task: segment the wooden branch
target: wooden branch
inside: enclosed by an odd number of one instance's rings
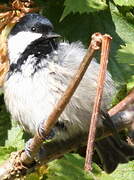
[[[53,111],[48,118],[49,119],[45,122],[44,123],[44,127],[45,135],[47,136],[52,128],[55,124],[58,118],[65,108],[69,101],[79,84],[90,63],[95,52],[95,51],[99,49],[100,41],[100,33],[96,33],[92,36],[92,40],[90,44],[86,54],[77,71],[72,78],[72,79],[68,87],[53,110]],[[35,155],[39,150],[44,140],[40,137],[38,133],[34,136],[34,137],[30,146],[30,153],[31,157],[28,156],[26,152],[22,153],[21,158],[22,163],[26,165],[29,165],[33,160]]]
[[[74,137],[70,138],[65,141],[56,142],[58,141],[56,141],[48,143],[43,145],[45,150],[45,155],[40,157],[40,163],[44,164],[49,162],[53,160],[63,156],[65,153],[77,150],[80,146],[84,146],[87,145],[88,134],[79,134]],[[109,129],[105,128],[99,128],[98,130],[97,128],[96,141],[98,141],[108,136],[110,136],[114,133]],[[124,121],[116,121],[115,126],[117,127],[117,131],[120,131],[130,126],[131,126],[132,123],[134,123],[134,119],[127,121],[124,118]],[[134,147],[133,148],[134,150]]]
[[[134,87],[129,94],[121,101],[115,106],[111,109],[110,109],[108,113],[109,113],[110,116],[112,116],[119,112],[124,110],[127,106],[133,103],[134,103]]]
[[[33,164],[27,168],[21,164],[20,159],[21,153],[23,152],[16,152],[11,155],[10,159],[0,166],[0,180],[6,180],[6,179],[10,180],[15,179],[16,176],[21,175],[19,176],[24,176],[24,174],[26,174],[30,172],[35,168],[39,166],[47,163],[55,159],[62,157],[65,153],[77,150],[80,146],[85,146],[87,143],[87,139],[88,135],[86,134],[79,134],[74,137],[68,139],[64,141],[53,141],[46,143],[43,144],[45,151],[44,155],[39,156],[39,163],[37,162]],[[117,129],[117,131],[130,127],[133,122],[134,124],[134,120],[133,118],[128,120],[119,118],[120,119],[116,119],[116,121],[113,121],[113,122]],[[112,133],[109,129],[105,128],[98,128],[97,131],[96,140],[99,140],[110,135],[112,135]],[[20,171],[18,167],[17,171],[13,171],[15,170],[14,164],[16,163],[20,168]],[[118,118],[118,115],[117,113],[116,117]]]
[[[92,161],[93,151],[95,139],[97,123],[100,111],[101,101],[103,93],[103,91],[105,80],[106,71],[107,71],[108,58],[110,46],[110,42],[112,38],[108,35],[103,35],[102,38],[101,58],[100,61],[100,70],[98,76],[98,81],[97,86],[96,95],[94,103],[92,115],[90,124],[88,140],[87,147],[85,163],[85,170],[87,171],[91,171],[92,169]]]
[[[66,106],[69,102],[71,98],[79,84],[83,77],[92,59],[96,49],[97,51],[99,48],[100,43],[100,39],[98,38],[100,35],[99,33],[95,33],[92,37],[92,39],[91,44],[90,44],[86,54],[79,66],[78,70],[77,71],[72,78],[72,79],[66,90],[63,94],[61,98],[57,104],[55,108],[54,106],[53,112],[50,115],[47,121],[44,125],[45,132],[48,134],[54,125],[61,114],[64,110]]]
[[[48,118],[47,122],[44,123],[44,128],[46,135],[45,133],[46,137],[49,133],[51,129],[55,124],[58,118],[63,111],[69,101],[79,84],[90,63],[95,52],[97,50],[100,48],[101,40],[101,34],[99,33],[95,33],[92,37],[92,39],[86,54],[77,71],[73,77],[67,89],[64,93],[62,97],[60,99],[53,111]],[[21,152],[20,160],[20,164],[27,166],[28,166],[33,163],[35,155],[38,153],[41,146],[44,140],[41,138],[37,132],[36,134],[33,138],[29,147],[29,149],[30,157],[24,150],[22,154]],[[14,169],[17,169],[18,163],[16,162],[14,162]],[[23,165],[22,168],[23,170]],[[10,173],[10,170],[9,171]]]
[[[61,142],[55,141],[43,144],[45,151],[44,157],[42,154],[39,158],[40,163],[43,164],[47,163],[53,160],[63,156],[65,153],[77,150],[80,146],[83,146],[87,145],[88,134],[84,133],[86,134],[81,134],[75,135],[75,136],[64,141],[59,141]],[[124,119],[120,118],[120,112],[116,114],[113,120],[113,123],[115,127],[116,127],[118,132],[122,130],[130,127],[134,122],[134,118]],[[97,129],[96,140],[97,141],[98,141],[106,137],[110,136],[115,133],[110,129],[107,129],[107,127],[102,127]],[[116,118],[116,122],[115,120]],[[134,150],[134,147],[133,148]]]

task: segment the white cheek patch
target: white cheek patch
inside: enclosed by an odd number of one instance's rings
[[[23,53],[27,46],[33,41],[41,37],[43,35],[39,33],[26,32],[22,31],[24,32],[20,32],[15,35],[11,36],[13,35],[9,36],[8,41],[8,51],[10,60],[10,64],[12,63],[16,63],[21,53]]]

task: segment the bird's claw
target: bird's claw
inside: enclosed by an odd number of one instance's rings
[[[55,133],[54,129],[51,130],[49,134],[50,135],[46,135],[44,127],[44,121],[41,121],[38,127],[38,131],[37,129],[38,133],[38,135],[44,140],[48,140],[52,139],[55,135]]]

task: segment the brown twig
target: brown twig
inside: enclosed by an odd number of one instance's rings
[[[79,146],[85,146],[87,142],[87,134],[78,134],[71,138],[67,139],[64,141],[53,141],[46,143],[43,144],[45,150],[45,154],[41,154],[41,156],[39,156],[39,164],[37,162],[31,166],[32,167],[26,168],[20,161],[20,152],[16,152],[11,155],[10,159],[0,166],[0,180],[13,179],[18,175],[22,176],[25,174],[26,174],[36,167],[47,163],[57,158],[58,158],[62,157],[65,153],[77,150]],[[119,131],[125,128],[128,128],[133,122],[134,124],[134,119],[132,118],[128,120],[124,119],[118,119],[118,114],[115,116],[117,117],[116,121],[113,121],[113,122],[117,129],[117,131]],[[105,127],[106,128],[101,128],[97,129],[97,131],[96,140],[99,140],[110,135],[112,135],[113,132]],[[19,168],[16,168],[16,172],[15,170],[14,163],[18,164]],[[12,169],[11,170],[11,171],[8,170]],[[19,170],[19,175],[18,173]],[[21,166],[22,164],[22,168]]]
[[[129,94],[121,101],[115,106],[107,112],[110,114],[108,115],[112,116],[119,112],[124,110],[128,105],[134,103],[134,87]]]
[[[68,87],[53,110],[53,111],[48,118],[47,122],[44,124],[44,128],[46,135],[47,136],[52,128],[56,122],[58,118],[63,111],[69,101],[79,84],[90,63],[95,52],[95,50],[98,50],[100,45],[100,38],[101,34],[100,33],[96,33],[92,36],[92,40],[90,44],[86,54],[77,71],[73,77],[72,76],[72,80],[70,83]],[[38,151],[40,147],[43,142],[42,138],[37,134],[34,137],[30,146],[30,153],[32,158],[31,158],[24,152],[21,157],[22,161],[24,164],[28,164],[32,162],[35,155]]]
[[[95,52],[97,50],[100,48],[101,38],[100,39],[101,35],[100,33],[96,33],[92,36],[92,40],[88,49],[87,53],[83,59],[83,60],[74,76],[67,89],[59,101],[57,105],[54,109],[52,113],[49,117],[47,121],[47,124],[44,125],[46,136],[48,135],[51,129],[54,125],[56,123],[57,119],[60,115],[69,101],[75,90],[78,86],[89,64],[90,63]],[[43,140],[37,133],[32,140],[32,142],[30,146],[30,153],[31,157],[28,156],[25,152],[25,151],[21,153],[20,160],[21,163],[27,166],[28,166],[32,163],[34,158],[36,154],[39,150],[43,142]],[[15,162],[13,165],[15,165],[17,164]],[[17,169],[16,165],[14,169]],[[10,175],[10,168],[9,170],[8,169]],[[22,166],[22,170],[24,169]],[[16,172],[15,170],[14,175]],[[12,177],[11,175],[11,177],[10,180]]]
[[[109,51],[110,47],[110,42],[112,38],[108,35],[103,35],[102,38],[101,58],[100,63],[100,69],[98,77],[98,81],[97,86],[96,95],[93,108],[93,112],[92,114],[90,126],[88,139],[86,155],[85,166],[85,170],[90,171],[92,170],[92,165],[91,167],[92,162],[93,150],[95,139],[96,132],[97,122],[99,115],[101,102],[103,91],[104,84],[105,80],[105,76],[107,68],[108,60]]]
[[[43,144],[43,145],[45,149],[45,154],[40,156],[39,157],[40,162],[39,165],[47,163],[57,158],[62,157],[65,153],[70,152],[75,150],[79,147],[87,144],[87,134],[79,134],[81,135],[77,135],[64,141],[54,141]],[[15,178],[16,176],[20,175],[20,176],[28,173],[30,170],[30,168],[33,169],[38,165],[38,163],[32,164],[32,166],[27,169],[27,167],[23,166],[22,162],[20,160],[20,156],[21,156],[20,152],[16,152],[14,155],[14,152],[10,159],[0,166],[0,179],[3,180],[10,179],[10,180]],[[120,114],[118,112],[114,117],[113,121],[114,125],[115,126],[117,131],[120,131],[126,128],[127,128],[131,127],[134,122],[134,119],[131,117],[129,117],[129,119],[124,118],[120,118]],[[105,127],[103,128],[101,128],[97,129],[96,140],[100,140],[104,138],[105,137],[112,135],[114,133],[110,130]],[[17,166],[13,164],[18,164],[17,168],[15,167]],[[22,163],[22,167],[20,166]],[[19,170],[19,175],[18,173]]]
[[[89,64],[90,63],[95,52],[96,49],[97,51],[100,47],[101,41],[101,37],[102,37],[100,33],[96,33],[92,36],[92,40],[87,52],[87,53],[83,59],[82,63],[80,65],[70,84],[65,92],[59,101],[57,105],[54,109],[52,113],[49,117],[47,122],[48,123],[44,125],[46,136],[48,135],[51,129],[54,125],[56,123],[57,119],[60,115],[69,101],[75,90],[78,86]],[[30,165],[33,161],[34,158],[36,154],[39,150],[43,142],[43,140],[37,133],[32,140],[32,142],[30,146],[30,153],[31,157],[28,156],[25,152],[25,151],[22,152],[20,158],[20,162],[19,164],[22,164],[26,166],[26,167]],[[8,168],[8,173],[6,174],[10,174],[11,171],[9,170],[12,170],[12,174],[10,175],[10,180],[17,172],[18,168],[18,163],[14,162],[16,158],[14,158],[13,165],[11,168],[12,169]],[[23,166],[22,168],[22,172],[24,170]],[[19,167],[19,172],[20,170],[20,165]],[[13,171],[14,168],[14,173]],[[13,176],[12,175],[13,174]]]
[[[69,85],[65,92],[63,94],[61,98],[54,109],[53,108],[53,112],[50,115],[45,125],[44,126],[45,131],[47,131],[49,133],[52,127],[55,123],[56,122],[55,119],[58,119],[60,115],[63,111],[71,98],[79,84],[83,77],[90,63],[95,52],[96,49],[97,51],[100,47],[100,38],[101,34],[100,33],[96,33],[92,36],[92,40],[87,51],[87,53],[83,59],[83,60],[79,66],[78,70],[77,71],[72,78],[72,80]]]
[[[87,144],[87,140],[88,136],[87,134],[78,134],[70,139],[70,138],[65,141],[59,141],[61,142],[56,141],[48,143],[47,145],[47,143],[43,145],[45,150],[45,152],[44,156],[38,157],[40,158],[40,162],[43,163],[43,164],[53,160],[64,155],[66,153],[71,151],[76,150],[81,146],[85,146]],[[116,119],[116,121],[113,121],[113,122],[116,127],[118,132],[132,125],[134,121],[132,118],[128,120],[124,119],[120,121],[121,120]],[[109,129],[105,128],[107,127],[101,127],[103,128],[98,128],[97,131],[96,137],[95,141],[98,141],[104,138],[105,137],[109,136],[113,134],[113,131]],[[118,113],[117,116],[118,118]],[[134,147],[133,148],[134,150]]]
[[[66,153],[71,151],[76,150],[81,146],[85,146],[87,144],[87,140],[88,136],[86,132],[85,134],[81,134],[75,135],[75,136],[64,141],[59,141],[61,142],[55,141],[53,141],[49,143],[44,143],[43,145],[45,150],[45,154],[40,156],[39,159],[40,163],[44,164],[57,158],[61,157]],[[114,118],[115,119],[111,119],[118,132],[126,128],[128,128],[134,123],[134,119],[129,117],[128,119],[124,118],[125,119],[119,118],[121,117],[120,113],[117,113]],[[115,133],[110,129],[106,128],[108,127],[102,126],[104,127],[97,128],[97,132],[95,141],[98,141],[108,136],[110,136]],[[133,149],[134,151],[134,147],[132,147]],[[115,120],[116,118],[116,122]]]

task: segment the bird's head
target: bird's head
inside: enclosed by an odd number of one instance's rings
[[[53,32],[54,29],[52,24],[48,19],[43,16],[36,13],[29,13],[20,19],[20,20],[13,28],[10,33],[8,39],[8,47],[9,57],[11,62],[9,63],[16,63],[21,54],[25,51],[27,47],[36,41],[37,43],[39,39],[40,42],[42,38],[44,42],[44,43],[59,37],[61,36]],[[35,47],[36,45],[36,43],[32,45]],[[46,51],[50,51],[52,49],[50,49]],[[38,45],[37,49],[40,46]],[[39,42],[40,44],[42,44],[42,41],[41,43]]]

